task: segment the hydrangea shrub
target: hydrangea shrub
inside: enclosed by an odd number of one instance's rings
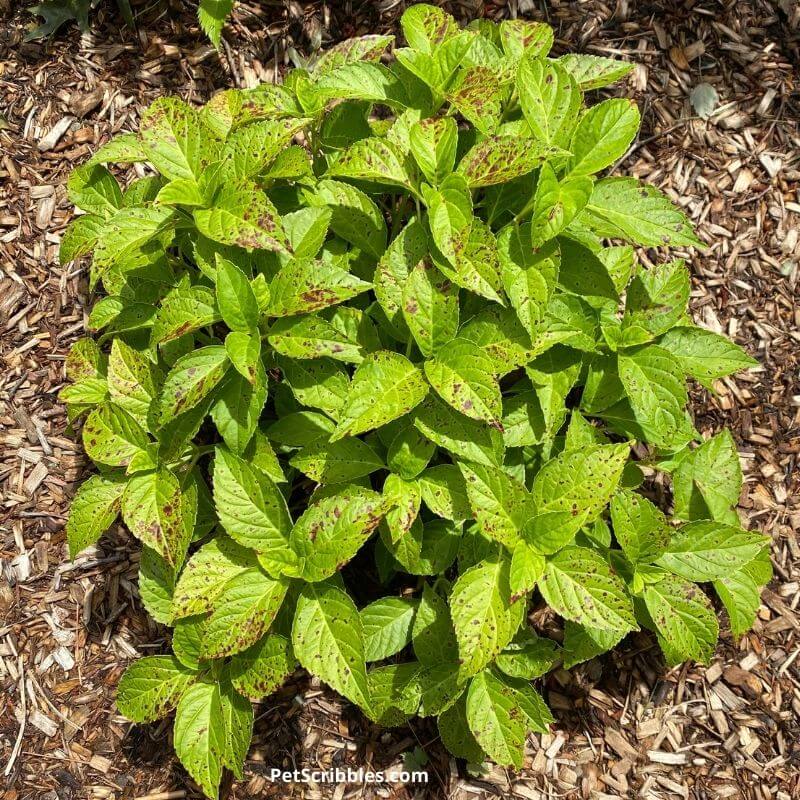
[[[711,658],[719,633],[712,595],[720,599],[738,636],[752,625],[770,568],[767,538],[742,528],[735,509],[743,481],[736,448],[728,431],[703,442],[686,410],[688,378],[705,384],[755,364],[737,345],[692,323],[686,313],[691,281],[685,263],[665,250],[699,245],[686,215],[658,190],[630,177],[603,177],[629,149],[641,123],[635,103],[618,97],[585,104],[585,93],[623,78],[630,65],[585,54],[549,58],[554,32],[543,23],[478,21],[463,30],[441,9],[419,4],[401,19],[407,45],[386,56],[392,37],[370,36],[344,42],[280,84],[220,93],[201,109],[164,97],[145,111],[138,132],[115,137],[69,179],[69,195],[81,211],[61,242],[63,262],[91,253],[90,284],[103,292],[88,317],[96,338],[80,339],[68,356],[63,399],[98,470],[76,494],[66,528],[72,556],[96,542],[118,516],[141,543],[139,596],[153,618],[172,627],[172,654],[144,657],[129,666],[119,685],[118,709],[133,721],[151,721],[175,711],[174,743],[178,756],[208,797],[216,797],[225,768],[240,777],[253,726],[252,701],[271,694],[300,664],[381,725],[398,726],[414,715],[437,717],[443,743],[459,758],[521,766],[527,732],[547,730],[554,717],[532,683],[560,663],[567,668],[605,652],[640,627],[654,632],[668,665]],[[153,170],[123,190],[104,164],[146,162]],[[545,607],[564,622],[559,642],[534,631],[528,614]],[[669,517],[643,481],[661,471],[670,479]],[[653,248],[649,267],[640,264],[634,247]]]

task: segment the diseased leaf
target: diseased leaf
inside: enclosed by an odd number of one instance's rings
[[[158,402],[158,419],[161,426],[171,421],[174,417],[191,409],[200,403],[215,387],[222,379],[229,367],[229,363],[225,347],[218,345],[211,345],[193,351],[178,359],[166,376]]]
[[[475,420],[484,421],[498,430],[502,430],[502,401],[499,384],[494,374],[492,361],[475,343],[463,338],[456,338],[439,348],[433,357],[424,364],[425,374],[436,392],[457,411]]]
[[[382,496],[373,491],[354,485],[347,485],[315,503],[311,504],[293,526],[289,542],[302,561],[302,576],[304,580],[314,582],[323,581],[333,575],[341,566],[352,558],[377,527],[390,505]]]
[[[422,401],[427,393],[428,388],[419,369],[401,355],[388,351],[380,351],[368,355],[355,371],[342,406],[338,423],[330,441],[335,441],[345,436],[353,436],[381,426],[408,413]]]
[[[705,582],[724,578],[754,559],[769,541],[757,531],[746,531],[740,528],[716,522],[701,521],[684,524],[673,536],[665,552],[656,560],[657,564],[690,581]]]
[[[284,578],[272,578],[257,567],[250,567],[237,573],[227,580],[213,601],[212,613],[205,624],[201,652],[204,658],[213,659],[221,658],[242,652],[258,641],[268,630],[282,603],[288,587],[288,581]]]
[[[270,300],[267,310],[268,317],[284,317],[313,312],[345,301],[369,289],[370,284],[335,266],[308,259],[306,260],[293,260],[274,277],[270,285]]]
[[[292,631],[292,643],[296,656],[303,666],[344,696],[363,707],[369,707],[369,691],[367,682],[362,623],[357,609],[345,591],[328,581],[320,583],[308,583],[299,595]]]
[[[657,583],[645,587],[643,597],[649,614],[656,626],[657,636],[668,664],[671,666],[691,658],[705,664],[709,661],[718,637],[718,624],[708,597],[695,585],[678,577],[668,576]]]
[[[71,503],[66,528],[70,557],[75,558],[79,552],[96,543],[114,521],[119,513],[122,493],[125,487],[125,481],[113,476],[93,475],[81,484]]]
[[[152,722],[165,716],[176,706],[183,695],[196,679],[196,674],[185,667],[173,656],[151,656],[139,659],[128,666],[119,683],[117,690],[117,707],[122,715],[135,722]]]
[[[523,617],[525,604],[521,602],[512,603],[509,582],[509,567],[505,560],[487,560],[460,575],[453,587],[450,603],[452,617],[459,648],[460,664],[460,673],[466,677],[477,674],[509,643],[519,627]]]
[[[566,619],[603,630],[634,630],[638,628],[633,612],[632,604],[622,580],[614,574],[606,561],[596,552],[588,548],[568,546],[547,560],[545,572],[538,585],[543,596],[551,608]]]
[[[163,557],[171,566],[178,567],[182,564],[189,542],[189,537],[183,522],[180,484],[176,476],[166,468],[161,468],[135,475],[128,481],[121,499],[122,517],[132,534]]]
[[[445,277],[433,266],[421,260],[409,273],[402,291],[401,306],[405,321],[423,355],[430,356],[439,348],[456,336],[459,322],[458,287]]]
[[[458,166],[457,173],[463,176],[471,189],[504,183],[514,178],[528,173],[540,164],[562,152],[558,148],[545,146],[534,140],[525,141],[512,136],[490,136],[472,147],[463,157]]]

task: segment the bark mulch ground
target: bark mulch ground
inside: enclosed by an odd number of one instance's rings
[[[725,629],[713,664],[665,670],[649,635],[634,635],[614,654],[547,678],[546,691],[559,720],[548,736],[531,737],[525,767],[518,775],[499,768],[471,775],[444,752],[431,725],[422,721],[394,731],[381,731],[299,671],[285,689],[257,706],[256,735],[242,780],[230,797],[389,797],[744,798],[786,800],[800,796],[800,500],[800,310],[798,300],[800,209],[799,8],[794,0],[553,2],[471,0],[448,5],[460,18],[519,16],[548,20],[556,29],[557,48],[633,59],[639,65],[620,91],[636,98],[643,112],[643,131],[618,169],[648,179],[682,202],[708,248],[691,254],[694,317],[700,324],[729,334],[761,361],[762,369],[718,383],[716,394],[693,391],[695,418],[704,434],[731,426],[740,449],[746,480],[740,503],[744,521],[772,535],[775,580],[765,592],[755,629],[736,643]],[[172,755],[168,724],[133,727],[115,713],[114,689],[127,662],[165,647],[166,630],[149,621],[136,596],[138,546],[119,528],[87,556],[68,562],[63,527],[70,499],[87,466],[57,399],[65,353],[82,331],[89,305],[84,267],[57,264],[58,243],[72,212],[63,188],[68,173],[113,133],[134,128],[142,107],[164,92],[204,101],[219,88],[272,80],[299,55],[355,34],[396,30],[403,1],[239,3],[221,56],[203,42],[189,7],[141,2],[138,32],[121,30],[111,2],[100,4],[91,35],[67,28],[49,43],[22,43],[29,14],[0,0],[0,150],[0,743],[0,796],[6,800],[77,800],[81,798],[194,798],[200,795]],[[364,766],[378,769],[398,764],[417,747],[427,753],[430,784],[402,786],[285,786],[266,779],[268,767]],[[709,120],[696,117],[688,96],[701,81],[716,87],[720,105]]]

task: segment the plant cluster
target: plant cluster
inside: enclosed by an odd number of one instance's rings
[[[382,64],[391,36],[347,40],[278,85],[222,92],[199,110],[171,97],[158,100],[143,114],[139,131],[112,140],[69,178],[69,196],[82,211],[63,236],[62,261],[93,252],[89,283],[104,290],[87,321],[100,338],[79,340],[65,363],[70,384],[60,393],[73,420],[85,414],[82,443],[99,470],[78,489],[66,527],[72,556],[96,542],[118,515],[141,544],[140,599],[155,619],[172,627],[172,654],[142,658],[129,667],[119,685],[118,707],[130,720],[151,721],[175,710],[174,744],[181,761],[210,798],[216,796],[224,767],[240,775],[254,723],[251,702],[273,692],[300,664],[383,725],[399,725],[413,715],[437,717],[443,743],[458,757],[521,766],[526,733],[546,730],[553,717],[532,682],[560,663],[567,668],[607,651],[640,626],[654,631],[668,664],[710,658],[719,632],[714,606],[700,584],[712,585],[738,635],[752,624],[770,568],[765,536],[742,529],[735,511],[742,477],[734,441],[727,431],[702,442],[687,412],[686,378],[706,384],[756,363],[726,338],[693,325],[686,313],[691,281],[684,263],[650,251],[654,264],[641,265],[633,248],[698,245],[686,216],[661,192],[630,177],[597,177],[625,155],[640,127],[636,104],[616,97],[585,107],[583,94],[625,76],[628,64],[584,54],[549,59],[553,30],[539,22],[478,22],[463,30],[439,8],[414,4],[401,19],[407,45]],[[674,510],[670,519],[641,489],[646,473],[670,475]],[[104,163],[148,162],[155,171],[122,189]],[[557,641],[534,632],[528,614],[544,607],[565,621]]]
[[[97,6],[101,0],[42,0],[42,2],[29,8],[30,13],[41,17],[43,21],[26,35],[26,40],[41,39],[52,35],[65,24],[74,21],[83,33],[89,30],[89,11]],[[220,45],[222,28],[233,7],[234,0],[199,0],[197,15],[201,28],[218,49]],[[129,0],[116,0],[116,5],[130,29],[135,27],[134,14]]]

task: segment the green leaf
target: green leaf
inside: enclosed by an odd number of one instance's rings
[[[509,566],[506,560],[488,560],[462,573],[454,584],[450,602],[453,623],[459,647],[460,673],[465,677],[477,674],[501,652],[511,640],[519,627],[523,618],[525,607],[523,602],[511,603],[509,583]]]
[[[542,143],[559,147],[566,147],[569,142],[578,117],[582,98],[575,81],[567,70],[557,62],[549,61],[525,55],[520,62],[517,73],[516,85],[523,114],[534,136]]]
[[[433,185],[441,184],[447,176],[452,173],[455,162],[458,139],[458,131],[456,121],[448,116],[440,118],[428,118],[411,126],[410,133],[410,142],[411,152],[417,164],[429,182]]]
[[[85,212],[106,218],[113,215],[122,205],[122,194],[116,179],[104,166],[87,164],[73,170],[67,181],[67,194],[70,201]]]
[[[562,288],[571,293],[587,297],[600,297],[610,300],[616,305],[618,298],[616,289],[602,261],[590,250],[570,238],[564,237],[559,239],[561,258],[561,263],[559,271],[559,283]]]
[[[201,651],[203,658],[213,659],[223,658],[245,650],[255,643],[267,632],[281,605],[288,589],[288,581],[284,578],[273,579],[257,567],[250,567],[235,574],[224,584],[214,600],[212,612],[205,625]]]
[[[453,705],[464,692],[465,684],[456,663],[440,663],[424,667],[417,673],[416,680],[418,686],[420,699],[418,713],[419,717],[437,716]]]
[[[759,585],[746,567],[734,571],[714,582],[714,588],[728,613],[731,632],[737,637],[748,631],[754,624],[761,603]]]
[[[538,586],[548,605],[557,613],[566,619],[602,630],[637,630],[637,626],[630,598],[622,580],[613,573],[608,563],[596,552],[588,548],[568,546],[547,560],[545,573]]]
[[[92,475],[82,483],[75,495],[70,506],[66,529],[70,558],[74,558],[83,550],[90,546],[94,545],[115,520],[120,510],[120,504],[125,482],[116,476]]]
[[[636,419],[650,442],[660,447],[676,450],[675,444],[686,444],[683,436],[684,424],[684,408],[687,402],[687,395],[682,372],[668,352],[654,345],[647,345],[619,355],[618,362],[619,376]]]
[[[162,344],[178,339],[182,336],[219,321],[220,317],[213,292],[205,286],[185,286],[179,285],[170,291],[162,301],[152,327],[150,340],[151,346]]]
[[[224,183],[221,189],[215,193],[213,208],[194,210],[193,217],[199,232],[213,241],[226,245],[283,252],[286,243],[279,216],[272,202],[256,184],[246,178]]]
[[[543,700],[529,684],[504,680],[489,670],[484,670],[474,678],[470,684],[467,696],[467,717],[470,729],[481,748],[497,763],[521,768],[527,731],[531,729],[544,734],[554,719]]]
[[[683,458],[673,475],[674,515],[678,519],[691,520],[711,518],[723,522],[738,524],[738,517],[734,509],[738,503],[742,485],[742,471],[736,444],[730,432],[725,430],[705,442]]]
[[[451,453],[468,461],[488,465],[497,465],[501,464],[504,448],[502,435],[498,430],[459,413],[436,397],[430,395],[415,411],[415,425],[428,439]]]
[[[604,178],[596,184],[589,202],[577,220],[588,226],[599,236],[619,239],[643,246],[696,246],[701,244],[692,231],[692,227],[684,213],[674,206],[670,200],[655,187],[641,183],[634,178]]]
[[[71,221],[62,237],[59,253],[59,264],[64,265],[92,251],[95,247],[105,228],[105,221],[102,217],[91,214],[86,214]]]
[[[377,600],[362,609],[360,613],[364,636],[366,662],[383,660],[397,653],[412,641],[412,631],[418,602],[412,599],[396,597],[385,597]]]
[[[158,402],[159,410],[159,422],[162,427],[176,416],[191,409],[200,403],[216,386],[222,379],[229,367],[229,363],[225,347],[220,345],[210,345],[193,351],[179,358],[166,376]]]
[[[586,626],[567,620],[564,629],[563,658],[563,665],[565,669],[569,669],[578,664],[589,660],[608,651],[620,642],[627,634],[628,630],[604,630],[591,626]]]
[[[161,467],[155,470],[135,475],[129,480],[121,499],[121,511],[124,522],[134,536],[161,555],[171,566],[178,567],[182,564],[189,542],[189,537],[183,522],[180,484],[176,476],[166,468]]]
[[[631,283],[626,296],[626,308],[623,320],[624,342],[630,341],[633,345],[648,340],[666,332],[680,321],[686,313],[691,287],[689,273],[682,260],[676,260],[663,264],[659,264],[639,273]]]
[[[496,659],[497,666],[502,672],[511,677],[525,680],[532,680],[546,674],[558,663],[560,655],[560,647],[552,640],[538,636],[526,630],[523,635],[518,636]]]
[[[472,189],[504,183],[517,177],[528,173],[547,160],[563,153],[559,148],[545,145],[535,140],[524,140],[511,136],[489,136],[476,144],[466,153],[458,164],[457,173],[466,179],[468,186]]]
[[[643,598],[648,612],[656,626],[657,635],[669,667],[690,659],[706,663],[710,661],[718,636],[718,623],[709,599],[697,586],[678,577],[668,576],[657,583],[644,588]]]
[[[220,683],[203,681],[195,683],[183,694],[177,708],[173,733],[175,751],[182,764],[208,797],[217,798],[226,754],[228,750],[227,729],[221,696]]]
[[[344,368],[334,360],[326,358],[313,360],[298,360],[279,357],[276,360],[295,398],[300,404],[320,409],[333,418],[338,420],[342,406],[347,398],[350,380]]]
[[[440,44],[459,33],[459,26],[453,17],[438,7],[423,3],[410,6],[403,14],[401,18],[401,26],[406,40],[411,47],[425,53],[432,53]]]
[[[138,423],[125,411],[113,403],[104,403],[91,412],[84,425],[82,433],[83,445],[87,454],[94,462],[111,466],[127,466],[136,455],[144,451],[149,442],[146,434]]]
[[[260,314],[258,304],[249,280],[239,268],[228,260],[217,257],[216,280],[216,298],[220,313],[226,325],[233,331],[249,332],[257,328]]]
[[[167,715],[177,704],[186,691],[196,679],[196,673],[186,668],[173,656],[151,656],[142,658],[128,665],[118,685],[116,703],[121,714],[132,721],[141,723],[154,721]]]
[[[384,463],[371,447],[359,439],[350,437],[334,442],[322,442],[305,447],[290,459],[290,465],[320,484],[342,483],[355,480],[385,468]]]
[[[437,393],[456,410],[472,419],[485,422],[498,429],[502,429],[502,400],[499,385],[493,371],[493,362],[482,349],[467,339],[456,338],[439,348],[432,359],[425,362],[424,367],[426,376]]]
[[[367,195],[355,187],[339,181],[323,180],[316,185],[313,194],[307,195],[308,204],[316,206],[327,206],[331,211],[330,228],[339,236],[375,258],[380,258],[386,249],[387,230],[383,216],[373,200]]]
[[[629,446],[625,444],[611,445],[596,445],[562,453],[545,464],[536,475],[531,492],[532,501],[537,514],[555,513],[568,515],[566,529],[574,534],[581,526],[596,519],[608,503],[617,487],[629,453]],[[571,535],[565,541],[561,539],[561,534],[554,535],[546,531],[526,530],[525,539],[544,553],[552,552],[567,543]]]
[[[243,768],[251,742],[254,722],[254,714],[252,704],[246,699],[236,692],[228,680],[223,680],[221,687],[222,715],[225,723],[226,739],[226,747],[223,758],[223,762],[227,768],[231,770],[236,778],[240,780],[244,777]]]
[[[545,558],[524,540],[520,539],[513,545],[509,576],[509,584],[513,600],[516,600],[534,589],[537,583],[544,573],[545,567]]]
[[[725,337],[710,331],[697,327],[676,327],[667,332],[659,341],[659,346],[670,353],[677,360],[683,372],[695,378],[707,386],[714,380],[758,365],[757,361],[749,356],[743,349]]]
[[[392,664],[371,669],[367,675],[370,700],[370,706],[364,711],[370,719],[385,727],[393,727],[404,724],[409,717],[416,713],[420,702],[420,692],[416,678],[420,666],[415,662],[398,664]]]
[[[291,546],[303,561],[302,576],[304,580],[316,582],[322,581],[331,576],[352,558],[377,527],[390,506],[389,502],[376,492],[353,485],[346,485],[335,492],[310,505],[295,524],[291,532]]]
[[[224,344],[227,356],[237,372],[251,384],[256,384],[258,374],[261,369],[261,337],[256,333],[252,334],[239,331],[232,331],[226,336]]]
[[[275,321],[269,330],[268,342],[279,353],[290,358],[305,359],[328,357],[341,361],[359,364],[363,361],[362,347],[358,342],[350,341],[328,321],[317,315],[283,318]]]
[[[615,538],[630,562],[635,565],[639,562],[650,563],[659,557],[666,550],[669,543],[671,532],[666,516],[654,504],[644,497],[631,491],[621,490],[615,494],[611,501],[610,510]]]
[[[565,229],[586,205],[592,193],[593,183],[589,177],[581,175],[572,175],[567,179],[559,181],[550,163],[544,163],[540,169],[535,191],[531,229],[532,238],[539,244],[549,241]]]
[[[234,452],[243,453],[255,433],[259,419],[267,398],[267,378],[262,364],[259,359],[255,364],[254,379],[246,378],[236,371],[229,373],[225,381],[217,391],[211,410],[211,416],[226,445]]]
[[[435,267],[421,260],[409,273],[402,291],[402,313],[406,323],[423,355],[430,356],[438,349],[456,336],[459,322],[458,287],[445,277]]]
[[[428,392],[428,388],[419,369],[402,355],[388,351],[379,351],[368,355],[355,371],[340,413],[339,421],[330,441],[347,436],[353,436],[382,426],[402,416],[418,405]]]
[[[341,303],[371,288],[370,284],[334,265],[311,260],[290,261],[273,279],[270,285],[270,301],[267,311],[268,316],[283,317],[308,313]]]
[[[255,566],[257,562],[253,552],[223,535],[214,537],[189,558],[176,584],[172,600],[172,612],[175,618],[180,618],[202,614],[211,610],[214,606],[214,601],[229,580],[247,569]]]
[[[232,685],[237,692],[253,700],[260,700],[277,690],[291,674],[294,670],[296,662],[290,640],[285,637],[271,632],[246,650],[234,655],[230,661],[228,674]]]
[[[436,450],[436,446],[413,426],[413,420],[409,419],[407,424],[391,439],[386,458],[388,467],[401,477],[407,480],[412,480],[424,470]]]
[[[142,115],[139,133],[146,159],[151,162],[158,172],[169,180],[178,179],[199,180],[219,152],[219,142],[198,111],[177,98],[158,98]]]
[[[172,611],[172,600],[175,587],[176,571],[154,550],[143,544],[141,551],[138,580],[139,593],[142,604],[147,611],[155,620],[164,624],[174,624],[174,619]]]
[[[519,539],[519,532],[530,513],[528,492],[524,487],[502,469],[479,464],[471,464],[459,463],[463,475],[473,518],[484,535],[499,542],[512,550]]]
[[[385,104],[393,108],[403,108],[409,103],[404,84],[385,65],[358,62],[342,65],[321,76],[313,88],[315,100],[320,104],[331,99],[351,99]]]
[[[473,736],[468,724],[466,706],[466,695],[461,695],[455,703],[443,712],[438,719],[438,727],[440,738],[448,751],[457,757],[466,759],[468,763],[477,764],[485,761],[486,755]]]
[[[640,124],[640,113],[634,101],[621,98],[611,98],[591,107],[580,119],[572,137],[570,149],[573,154],[567,166],[567,170],[570,175],[591,175],[604,169],[623,157],[637,132]]]
[[[122,339],[113,339],[108,364],[108,387],[110,398],[115,404],[129,413],[142,427],[146,427],[150,408],[153,401],[157,394],[157,388],[150,362],[145,356],[129,346]]]
[[[426,665],[432,665],[457,661],[458,655],[458,645],[447,601],[425,581],[422,589],[422,593],[413,623],[412,630],[413,649],[420,662]]]
[[[558,61],[572,76],[581,90],[586,91],[610,85],[624,77],[634,69],[634,64],[598,56],[582,54],[574,54],[570,53],[560,57]]]
[[[426,469],[419,477],[418,482],[422,499],[430,510],[438,516],[452,521],[459,522],[471,518],[472,514],[464,479],[457,466],[449,464],[441,464]]]
[[[345,178],[368,181],[400,187],[415,192],[413,180],[406,157],[392,142],[375,136],[355,142],[332,163],[325,176],[336,178]]]
[[[296,560],[289,546],[289,533],[292,525],[285,498],[277,487],[265,474],[252,468],[248,463],[225,448],[220,446],[215,450],[213,488],[215,505],[220,522],[225,530],[235,541],[260,553],[268,553],[275,562],[290,565]]]
[[[305,447],[326,441],[336,426],[329,418],[316,412],[308,411],[298,411],[284,416],[272,423],[267,429],[266,433],[270,440],[291,447]]]
[[[362,623],[357,609],[347,593],[331,582],[307,584],[299,594],[292,632],[292,644],[298,659],[303,666],[341,694],[364,708],[369,704]]]
[[[738,527],[710,521],[699,521],[683,525],[673,536],[666,551],[656,560],[657,564],[690,581],[705,582],[724,578],[756,557],[769,541],[760,532],[746,531]]]

